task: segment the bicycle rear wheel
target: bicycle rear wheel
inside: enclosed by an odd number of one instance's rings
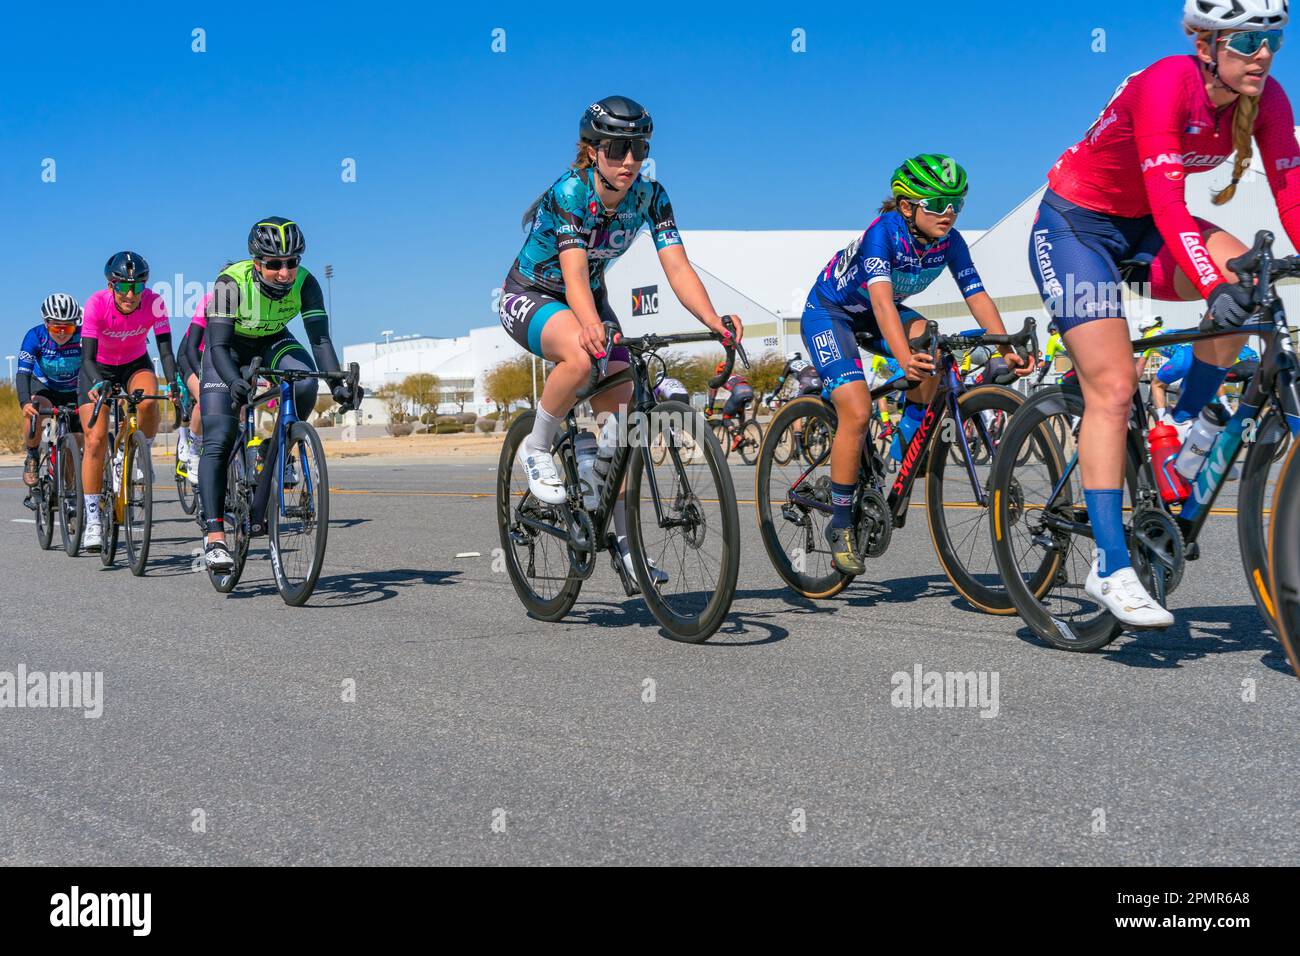
[[[755,465],[764,434],[762,427],[755,421],[750,421],[744,425],[740,433],[741,441],[738,449],[743,462],[748,465]]]
[[[184,514],[193,515],[198,505],[198,499],[197,490],[189,479],[188,466],[178,455],[175,467],[175,483],[179,500]]]
[[[819,510],[814,504],[830,505],[830,452],[835,426],[833,410],[818,397],[802,397],[787,403],[771,422],[759,453],[755,479],[757,516],[761,539],[770,560],[781,579],[799,594],[812,599],[830,598],[840,592],[853,580],[836,569],[823,533],[830,520],[829,511]],[[776,452],[786,432],[802,431],[801,455],[783,464],[776,459]],[[809,460],[813,448],[819,453]]]
[[[948,439],[957,429],[940,427],[929,457],[926,490],[926,501],[931,537],[942,569],[962,597],[976,609],[996,615],[1011,615],[1017,612],[999,573],[988,524],[988,501],[992,464],[1000,436],[1025,399],[1016,391],[1001,386],[985,385],[964,392],[959,399],[962,432],[965,436],[980,486],[987,497],[982,506],[974,492],[960,443]],[[1054,486],[1062,471],[1049,461],[1045,477]],[[1039,582],[1034,595],[1040,598],[1051,582],[1044,575]]]
[[[1068,433],[1070,448],[1074,448],[1074,426],[1083,413],[1081,394],[1055,388],[1041,390],[1024,403],[1012,418],[994,459],[990,481],[992,498],[989,514],[998,569],[1016,611],[1042,640],[1060,649],[1090,653],[1110,643],[1122,632],[1122,625],[1084,590],[1095,546],[1092,538],[1056,528],[1051,521],[1087,522],[1080,471],[1055,436]],[[1131,452],[1126,469],[1129,507],[1134,500],[1137,481]],[[1034,445],[1034,454],[1024,455],[1026,444]]]
[[[1278,478],[1268,536],[1268,546],[1271,590],[1276,602],[1278,635],[1296,676],[1300,678],[1300,456],[1299,445],[1293,441]]]
[[[143,433],[138,431],[131,435],[129,453],[125,463],[123,480],[126,484],[126,501],[124,509],[124,524],[126,551],[129,567],[134,576],[143,576],[150,551],[152,510],[152,470],[148,446]]]
[[[1243,463],[1238,495],[1237,523],[1239,547],[1247,581],[1259,612],[1267,625],[1277,632],[1276,606],[1269,583],[1268,544],[1268,528],[1278,486],[1275,480],[1282,470],[1277,458],[1278,447],[1289,444],[1290,434],[1281,416],[1271,407],[1256,426],[1255,436]]]
[[[49,445],[42,443],[37,474],[37,482],[31,491],[33,500],[38,544],[42,550],[49,550],[52,545],[55,520],[55,506],[56,496],[55,489],[56,477],[53,472]]]
[[[323,445],[314,427],[306,422],[294,422],[288,430],[286,447],[280,450],[280,461],[268,478],[273,482],[272,494],[268,502],[271,561],[278,589],[285,603],[291,606],[301,606],[311,596],[322,569],[327,543],[329,509],[327,469]]]
[[[628,539],[635,574],[647,607],[672,639],[692,643],[704,642],[722,625],[734,599],[739,569],[739,523],[734,486],[720,447],[709,435],[706,422],[690,406],[679,402],[662,402],[650,412],[649,434],[632,449],[625,491]],[[669,452],[667,460],[658,467],[646,452],[656,435],[662,435]],[[648,560],[668,576],[667,582],[654,583]],[[691,446],[697,453],[688,458],[682,451]]]
[[[710,428],[719,446],[724,459],[729,455],[731,448],[732,441],[727,424],[723,419],[714,419],[709,422]]]
[[[245,566],[249,547],[251,526],[250,505],[251,493],[246,486],[246,458],[241,446],[232,454],[227,471],[227,483],[224,504],[224,523],[226,543],[234,562],[232,569],[224,574],[216,572],[209,567],[208,574],[214,589],[221,593],[229,593],[237,585]]]
[[[528,412],[519,416],[511,426],[504,441],[498,466],[496,501],[500,541],[508,575],[516,593],[530,615],[544,621],[553,622],[563,619],[572,608],[581,590],[582,579],[573,572],[569,546],[566,539],[541,531],[525,522],[531,521],[562,529],[566,525],[558,507],[544,504],[531,496],[528,489],[528,477],[515,459],[519,446],[532,430],[536,413]]]
[[[61,538],[65,553],[71,557],[76,557],[80,551],[84,522],[84,504],[81,450],[73,434],[67,434],[61,441],[56,481],[57,499]]]

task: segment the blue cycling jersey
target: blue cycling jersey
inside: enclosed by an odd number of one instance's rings
[[[892,282],[894,302],[898,303],[924,290],[947,268],[952,274],[963,297],[969,298],[984,289],[965,241],[957,230],[951,230],[945,237],[919,249],[903,216],[897,212],[889,212],[876,219],[861,236],[834,256],[822,272],[809,297],[809,304],[823,307],[833,314],[861,315],[872,312],[868,288],[874,283],[884,281]]]
[[[75,391],[81,363],[81,336],[78,330],[65,344],[59,345],[51,336],[43,323],[27,331],[19,352],[16,374],[28,374],[54,391]]]
[[[569,169],[542,197],[523,247],[511,270],[512,277],[523,286],[543,289],[563,298],[565,288],[558,255],[567,249],[585,249],[588,257],[591,289],[602,286],[606,266],[629,249],[637,232],[644,226],[650,228],[657,250],[681,243],[672,209],[665,189],[657,182],[638,177],[614,213],[607,215],[597,193],[592,169]]]

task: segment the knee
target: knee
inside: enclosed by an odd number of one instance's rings
[[[850,401],[836,402],[836,407],[838,422],[838,432],[855,436],[859,436],[865,431],[870,415],[870,402]]]
[[[1127,418],[1137,386],[1137,380],[1130,363],[1125,363],[1126,368],[1106,375],[1098,382],[1094,383],[1087,398],[1089,406],[1095,406],[1100,413],[1110,417]]]

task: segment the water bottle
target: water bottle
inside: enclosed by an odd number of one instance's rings
[[[1184,478],[1175,468],[1175,460],[1179,455],[1181,448],[1177,430],[1173,425],[1161,423],[1150,430],[1148,437],[1151,460],[1159,492],[1166,503],[1171,504],[1186,500],[1190,493],[1190,487]]]
[[[585,430],[579,433],[575,441],[575,454],[579,480],[585,507],[589,510],[593,510],[599,505],[599,479],[595,473],[598,448],[596,436]]]
[[[598,452],[594,467],[596,476],[601,485],[608,479],[611,470],[612,462],[619,440],[619,420],[617,415],[609,414],[598,438]]]
[[[1226,409],[1215,401],[1204,408],[1188,434],[1175,464],[1176,471],[1189,481],[1194,481],[1203,465],[1214,442],[1227,423],[1229,415]]]

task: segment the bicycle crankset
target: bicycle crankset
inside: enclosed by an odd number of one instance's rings
[[[1133,512],[1129,548],[1134,567],[1143,583],[1161,605],[1181,582],[1186,562],[1186,548],[1183,536],[1173,519],[1162,508],[1140,505]]]
[[[893,522],[886,500],[876,489],[870,488],[862,492],[857,529],[858,548],[860,556],[864,558],[873,558],[884,554],[888,547],[892,536]]]
[[[583,509],[574,509],[565,507],[569,535],[568,542],[569,561],[573,575],[586,579],[594,572],[596,551],[596,533],[589,514]]]

